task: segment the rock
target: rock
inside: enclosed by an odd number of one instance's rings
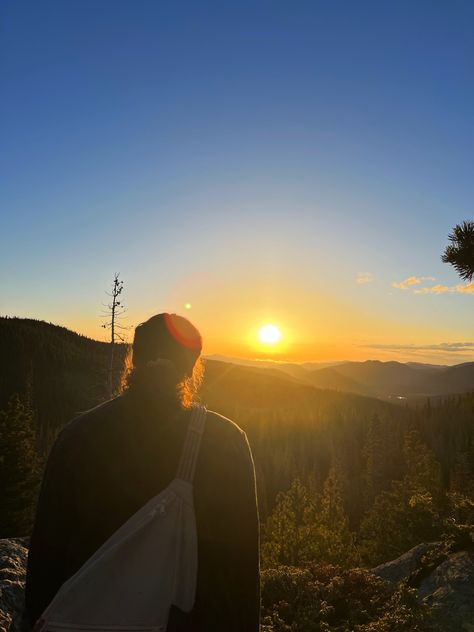
[[[419,599],[431,607],[436,622],[442,632],[474,632],[474,547],[464,550],[437,557],[433,555],[431,560],[436,560],[433,566],[423,567],[421,558],[427,553],[440,547],[439,543],[424,543],[415,547],[397,559],[379,566],[371,570],[373,574],[395,583],[405,579],[412,585],[417,586]]]
[[[391,582],[398,582],[408,577],[418,568],[421,558],[429,551],[437,547],[439,543],[422,543],[413,548],[395,560],[380,565],[370,570],[373,574]]]
[[[432,606],[436,620],[440,622],[445,630],[450,630],[474,632],[474,549],[467,551],[460,551],[452,554],[444,561],[421,582],[418,591],[419,596],[427,603]]]
[[[25,539],[4,539],[0,541],[0,632],[21,632],[22,628],[22,616],[24,608],[24,589],[26,573],[27,551]]]

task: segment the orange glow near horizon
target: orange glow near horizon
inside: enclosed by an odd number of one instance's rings
[[[315,327],[303,319],[292,317],[289,312],[275,322],[259,313],[253,320],[253,324],[246,318],[237,319],[237,314],[227,320],[225,330],[208,324],[202,314],[191,315],[179,311],[189,318],[199,329],[203,337],[203,355],[220,355],[242,359],[271,360],[278,362],[319,362],[376,360],[420,361],[453,364],[464,361],[462,356],[447,358],[441,357],[434,353],[430,354],[394,353],[382,346],[387,339],[402,342],[405,337],[404,327],[396,327],[392,323],[391,330],[397,337],[391,338],[381,325],[375,328],[375,322],[371,322],[373,338],[360,328],[355,336],[350,332],[343,332],[342,326],[337,333],[323,326]],[[93,321],[62,321],[56,322],[95,340],[107,341],[103,330]],[[283,328],[277,324],[282,336],[276,344],[263,343],[258,335],[264,324],[284,322],[288,324]],[[153,313],[143,313],[131,325],[126,342],[132,342],[134,326],[148,318]],[[420,330],[417,337],[422,343],[436,340],[434,332]],[[369,343],[380,343],[380,348]]]
[[[394,307],[387,312],[377,303],[366,300],[360,305],[352,292],[366,290],[366,286],[353,285],[345,288],[345,293],[324,286],[322,280],[310,287],[304,279],[287,279],[283,271],[279,273],[278,280],[255,277],[254,271],[245,275],[241,269],[239,273],[226,270],[226,277],[194,274],[176,284],[159,298],[152,296],[138,297],[130,290],[126,300],[130,309],[124,322],[130,328],[126,333],[128,342],[132,342],[134,328],[155,314],[164,311],[177,313],[190,319],[203,336],[203,355],[219,355],[244,359],[257,359],[281,362],[318,362],[380,360],[419,361],[450,364],[470,360],[468,354],[449,354],[430,350],[430,346],[450,340],[468,339],[469,331],[455,331],[432,320],[427,320],[415,325],[411,314],[398,311]],[[46,312],[44,318],[95,339],[106,341],[106,334],[95,316],[78,319],[75,309],[65,309],[62,304],[56,315]],[[280,332],[279,340],[274,329],[265,329],[265,334],[259,333],[270,324]],[[400,300],[389,296],[388,301]],[[404,346],[411,343],[414,349]]]

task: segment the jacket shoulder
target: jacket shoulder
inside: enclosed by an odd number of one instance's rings
[[[250,449],[246,433],[233,421],[226,417],[213,411],[208,411],[207,415],[203,441],[205,451],[213,451],[218,450],[222,455],[226,454],[231,460],[237,459],[246,461],[252,458]]]
[[[120,396],[100,404],[89,410],[79,413],[64,426],[58,435],[57,443],[64,447],[70,443],[77,444],[81,439],[87,437],[92,440],[120,417],[124,402]]]

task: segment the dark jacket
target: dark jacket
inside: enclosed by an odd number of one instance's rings
[[[166,487],[175,476],[190,414],[180,409],[164,415],[157,410],[140,405],[130,392],[77,417],[63,429],[51,452],[43,481],[29,554],[26,588],[26,612],[30,623],[34,623],[62,585],[122,524],[152,497]],[[229,420],[213,412],[208,412],[194,483],[195,508],[198,536],[198,576],[195,609],[188,615],[173,608],[168,630],[209,632],[256,632],[259,628],[259,556],[258,519],[253,461],[245,433]]]

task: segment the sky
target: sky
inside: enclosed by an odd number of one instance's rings
[[[303,1],[256,1],[42,0],[0,0],[0,314],[48,320],[97,339],[107,339],[99,317],[115,272],[120,272],[130,338],[136,325],[157,312],[172,311],[186,315],[201,329],[207,353],[298,361],[380,359],[454,364],[474,359],[474,293],[440,257],[454,224],[472,218],[474,191],[474,4],[471,0]],[[269,322],[281,328],[280,343],[268,347],[258,343],[258,329]]]

